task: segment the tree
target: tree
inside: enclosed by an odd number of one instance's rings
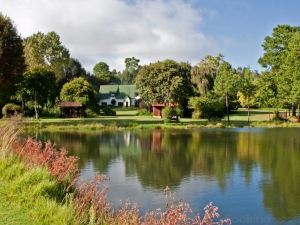
[[[218,71],[217,72],[216,78],[214,84],[214,92],[219,96],[224,99],[225,99],[225,103],[227,111],[227,119],[229,123],[229,108],[230,100],[232,103],[232,100],[236,98],[237,94],[239,77],[238,76],[235,71],[229,63],[224,61],[225,62],[222,62]]]
[[[24,40],[24,50],[26,63],[30,69],[37,67],[44,67],[53,71],[55,74],[57,84],[62,85],[62,80],[66,79],[66,68],[68,64],[70,59],[70,55],[68,49],[61,44],[60,38],[58,34],[54,32],[50,32],[46,34],[39,32],[32,35]]]
[[[278,98],[278,92],[276,83],[274,79],[270,74],[270,72],[264,72],[258,82],[258,88],[256,93],[257,99],[260,105],[260,107],[271,107],[279,105],[277,100]]]
[[[242,107],[247,107],[248,117],[248,124],[250,120],[250,109],[249,111],[250,105],[252,105],[254,101],[255,87],[254,81],[255,77],[254,78],[254,73],[251,72],[250,68],[244,68],[242,71],[242,73],[240,79],[240,85],[238,94],[239,100],[240,104],[241,102]]]
[[[75,78],[69,82],[64,84],[61,90],[60,95],[60,99],[65,101],[69,101],[78,102],[84,105],[89,106],[96,104],[95,100],[96,102],[95,96],[96,94],[89,82],[84,79],[85,78],[79,77],[80,78]]]
[[[185,101],[187,101],[188,97],[191,95],[192,89],[190,81],[190,65],[186,63],[178,63],[172,60],[167,60],[163,61],[159,61],[148,65],[142,66],[137,75],[136,80],[136,84],[142,99],[146,103],[150,105],[153,103],[172,103],[176,102],[181,104]]]
[[[286,60],[282,63],[281,70],[281,76],[278,77],[278,95],[288,104],[292,105],[293,111],[293,116],[295,116],[295,106],[298,105],[298,110],[300,107],[299,105],[300,101],[300,44],[299,46],[300,40],[300,32],[294,34],[288,46],[287,50]],[[300,111],[299,114],[300,116]]]
[[[73,79],[74,78],[82,76],[86,76],[87,74],[87,73],[78,60],[73,58],[70,58],[67,65],[66,66],[65,71],[66,75],[64,81],[63,79],[63,83],[65,83]]]
[[[263,44],[264,51],[264,55],[259,59],[259,63],[264,67],[265,67],[268,73],[268,76],[271,76],[276,86],[277,94],[277,103],[276,107],[280,106],[287,107],[292,107],[292,111],[294,116],[296,114],[295,105],[297,104],[293,99],[291,92],[293,83],[292,78],[289,73],[287,67],[288,67],[287,63],[288,59],[287,58],[290,54],[291,48],[291,43],[294,35],[300,33],[300,27],[291,26],[287,25],[279,25],[274,28],[271,36],[267,36]],[[294,42],[292,45],[297,45],[299,44]],[[289,59],[291,61],[291,55]],[[288,65],[292,67],[292,65]]]
[[[23,76],[23,81],[20,83],[17,95],[28,105],[32,104],[35,112],[35,116],[36,120],[39,116],[38,111],[38,107],[42,108],[48,103],[53,105],[55,100],[56,93],[55,76],[53,72],[42,67],[37,67],[33,69],[26,71]]]
[[[206,95],[198,97],[191,97],[189,100],[189,108],[193,109],[194,110],[193,114],[193,118],[198,119],[202,118],[211,119],[219,119],[224,117],[224,105],[222,101],[211,94],[207,95]]]
[[[93,71],[94,75],[99,79],[101,85],[102,84],[106,84],[110,83],[111,79],[112,79],[112,75],[109,69],[109,66],[104,62],[99,62],[94,66]]]
[[[196,86],[197,92],[201,95],[206,95],[209,91],[213,89],[214,84],[214,80],[215,80],[218,68],[222,59],[222,55],[218,55],[217,57],[209,56],[206,57],[193,67],[191,71],[191,82]]]
[[[123,71],[121,80],[123,84],[133,84],[135,80],[135,78],[137,74],[139,69],[140,69],[140,65],[139,64],[140,60],[134,57],[130,57],[132,58],[125,58],[125,70]]]
[[[264,50],[264,55],[259,59],[259,63],[265,68],[269,71],[275,72],[276,71],[280,68],[283,62],[285,61],[286,53],[287,48],[293,35],[300,32],[300,27],[298,27],[287,25],[278,25],[278,26],[274,28],[271,36],[266,37],[262,46]]]
[[[2,108],[1,105],[3,105],[15,91],[15,84],[21,79],[23,71],[24,71],[25,67],[23,52],[22,40],[12,22],[9,17],[3,16],[0,12],[0,108]]]

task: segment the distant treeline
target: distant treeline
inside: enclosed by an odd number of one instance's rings
[[[264,55],[257,60],[265,70],[260,73],[248,67],[233,68],[229,62],[225,61],[224,57],[220,54],[216,56],[207,56],[195,65],[191,65],[186,62],[177,62],[170,59],[155,62],[141,66],[140,60],[134,57],[124,58],[125,67],[124,71],[110,70],[109,65],[101,61],[95,64],[92,74],[86,71],[78,60],[71,57],[68,49],[61,43],[59,35],[53,31],[46,34],[38,32],[24,39],[21,38],[10,18],[0,14],[0,108],[9,103],[1,112],[5,114],[9,107],[22,111],[25,115],[32,116],[57,114],[57,104],[59,100],[73,101],[83,103],[92,113],[99,113],[98,98],[99,86],[107,84],[135,84],[146,106],[155,103],[178,103],[186,116],[192,113],[195,118],[207,118],[222,117],[226,112],[241,107],[251,108],[256,107],[286,108],[292,110],[294,117],[300,102],[300,27],[285,25],[279,25],[273,29],[273,33],[265,38],[263,43]]]

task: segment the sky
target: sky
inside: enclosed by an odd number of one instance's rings
[[[140,59],[142,64],[146,64],[167,58],[190,63],[194,65],[207,55],[216,55],[220,52],[234,67],[243,66],[250,66],[253,70],[262,70],[257,61],[263,53],[262,45],[264,38],[272,33],[272,29],[279,24],[288,24],[296,26],[300,25],[300,0],[295,0],[0,0],[0,12],[10,17],[14,22],[23,39],[39,31],[46,33],[53,30],[58,33],[64,46],[69,49],[72,57],[78,59],[87,70],[91,71],[96,63],[102,61],[108,63],[111,69],[123,70],[124,66],[124,58],[129,57],[135,57]]]

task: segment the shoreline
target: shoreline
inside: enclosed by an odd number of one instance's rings
[[[94,132],[106,130],[125,130],[148,129],[203,129],[211,129],[220,128],[224,129],[237,128],[300,128],[300,122],[280,121],[249,121],[251,122],[234,120],[229,122],[225,121],[211,121],[203,120],[185,119],[185,118],[178,122],[172,122],[166,123],[161,119],[143,118],[133,117],[135,118],[109,117],[103,118],[93,118],[71,119],[39,119],[38,121],[24,118],[24,127],[25,131],[37,131],[60,132]]]

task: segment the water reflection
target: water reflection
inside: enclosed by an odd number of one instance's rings
[[[290,129],[279,128],[277,129],[229,129],[185,130],[160,130],[120,131],[116,132],[108,131],[95,134],[73,133],[41,133],[37,135],[40,139],[54,141],[57,145],[67,147],[71,153],[80,157],[80,167],[87,171],[93,172],[98,171],[118,177],[118,184],[123,180],[129,179],[128,185],[136,186],[141,185],[146,193],[145,189],[155,192],[159,192],[167,185],[179,190],[185,185],[185,189],[190,189],[186,185],[191,183],[192,179],[212,186],[216,191],[207,191],[215,197],[220,195],[219,200],[224,207],[241,207],[237,205],[231,205],[233,200],[224,197],[230,195],[239,199],[240,206],[250,205],[242,211],[243,206],[235,211],[231,209],[227,213],[240,213],[234,217],[258,214],[266,218],[271,215],[271,219],[264,220],[264,224],[275,224],[279,221],[285,224],[290,224],[300,223],[299,217],[300,213],[300,148],[299,129],[289,128]],[[245,196],[256,198],[261,193],[262,197],[252,204],[243,200]],[[197,198],[197,188],[192,188],[190,193],[192,201]],[[249,224],[243,220],[237,220],[237,224]],[[119,172],[109,173],[110,169],[115,169]],[[124,192],[131,193],[129,189]]]

